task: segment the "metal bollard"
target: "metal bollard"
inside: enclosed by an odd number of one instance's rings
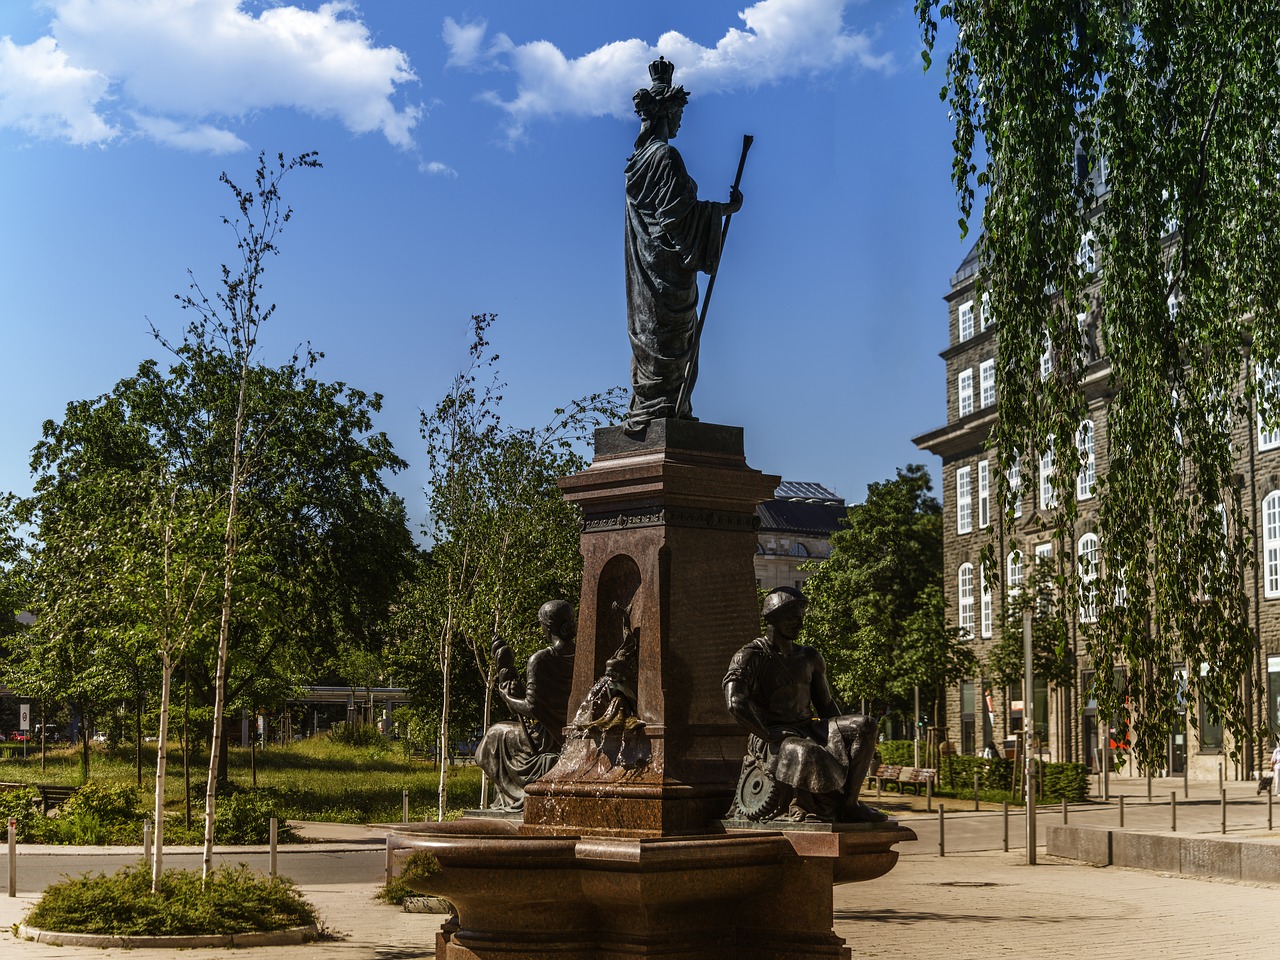
[[[386,840],[385,863],[385,883],[390,884],[392,880],[393,870],[393,838],[389,835]]]
[[[273,880],[277,875],[277,854],[278,822],[276,817],[271,817],[269,823],[269,875]]]
[[[9,897],[16,897],[17,893],[16,841],[17,821],[15,817],[10,817],[8,821],[8,888],[7,892]]]
[[[938,810],[939,848],[939,857],[945,857],[945,805],[940,803]]]
[[[876,795],[877,799],[881,799],[881,793],[883,778],[877,775],[876,780]]]
[[[146,817],[143,823],[143,861],[151,865],[152,859],[152,823],[150,817]]]
[[[1125,795],[1121,794],[1118,799],[1119,801],[1119,827],[1123,828],[1125,824]]]
[[[926,807],[927,811],[932,811],[932,777],[926,781]]]
[[[973,778],[974,792],[974,811],[980,811],[979,783],[979,774],[975,773]]]
[[[1177,832],[1177,804],[1176,791],[1170,794],[1171,828],[1171,832]]]
[[[1062,803],[1062,821],[1064,825],[1068,823],[1068,802],[1066,798],[1063,798]]]
[[[402,790],[402,822],[406,824],[409,822],[409,792],[407,787]]]
[[[1221,813],[1221,833],[1224,834],[1227,832],[1227,801],[1225,788],[1220,791]]]
[[[1268,832],[1273,829],[1272,807],[1273,799],[1273,793],[1268,790],[1267,797],[1267,806]],[[1275,775],[1280,777],[1280,771],[1277,771]]]
[[[1009,805],[1008,801],[1003,801],[1002,806],[1003,834],[1003,849],[1006,854],[1009,850]]]

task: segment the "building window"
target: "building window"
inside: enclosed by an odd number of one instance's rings
[[[1044,345],[1044,349],[1040,357],[1040,375],[1041,379],[1048,379],[1053,370],[1052,344],[1049,335],[1046,333]]]
[[[1040,459],[1039,484],[1039,504],[1041,509],[1050,509],[1057,506],[1057,495],[1053,487],[1054,457],[1052,438],[1050,439],[1046,451]]]
[[[1007,584],[1009,595],[1019,594],[1024,583],[1023,557],[1020,550],[1015,549],[1007,555]]]
[[[1096,466],[1094,436],[1094,426],[1091,420],[1085,420],[1081,424],[1077,433],[1077,446],[1080,455],[1081,465],[1077,478],[1077,499],[1083,499],[1092,498],[1096,479]]]
[[[980,407],[988,407],[996,403],[996,375],[994,358],[981,362],[980,367]]]
[[[1089,231],[1082,238],[1075,260],[1085,273],[1092,274],[1096,272],[1095,236],[1093,232]]]
[[[958,577],[958,592],[959,628],[971,635],[973,630],[974,615],[973,576],[973,566],[970,562],[960,565]]]
[[[990,327],[994,321],[994,315],[990,303],[990,292],[984,292],[981,297],[980,304],[980,329],[984,331]]]
[[[1280,491],[1273,491],[1267,495],[1262,504],[1263,516],[1263,542],[1265,597],[1272,598],[1280,597]]]
[[[965,341],[974,337],[974,305],[972,299],[960,305],[958,312],[959,338],[960,341]]]
[[[1014,518],[1022,517],[1022,503],[1020,454],[1015,459],[1007,474],[1009,489],[1009,495],[1012,505]]]
[[[1259,450],[1266,450],[1280,447],[1280,423],[1271,429],[1267,428],[1264,412],[1272,413],[1271,422],[1276,423],[1274,403],[1268,402],[1268,398],[1275,399],[1280,391],[1280,379],[1272,370],[1260,369],[1258,373],[1259,387],[1257,404],[1258,414]]]
[[[1077,546],[1077,559],[1080,582],[1080,621],[1086,623],[1094,623],[1097,619],[1098,537],[1092,533],[1087,533],[1079,539]]]
[[[968,368],[960,373],[958,377],[958,398],[959,416],[963,417],[972,413],[974,408],[973,373],[972,368]]]
[[[957,533],[962,534],[970,533],[972,529],[971,474],[971,468],[967,466],[956,469],[957,527]]]
[[[1053,546],[1050,541],[1045,543],[1037,544],[1035,548],[1035,559],[1037,566],[1051,558],[1053,554]]]
[[[977,495],[978,499],[978,526],[985,529],[990,523],[989,510],[990,493],[989,464],[987,460],[983,460],[978,465]]]
[[[809,550],[801,543],[797,542],[790,548],[789,555],[795,557],[801,557],[806,558],[810,556]]]
[[[990,638],[993,633],[993,603],[992,592],[988,583],[985,569],[980,569],[980,576],[981,592],[980,599],[981,603],[980,610],[980,623],[981,637]]]
[[[1222,732],[1222,723],[1220,715],[1202,696],[1199,703],[1199,748],[1201,752],[1216,753],[1221,751],[1223,741]],[[1201,664],[1201,677],[1207,677],[1210,668],[1208,663]]]

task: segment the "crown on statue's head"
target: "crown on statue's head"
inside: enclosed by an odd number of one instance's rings
[[[673,77],[674,69],[674,65],[661,56],[658,60],[651,62],[648,68],[650,77],[653,84],[657,85],[670,86]]]

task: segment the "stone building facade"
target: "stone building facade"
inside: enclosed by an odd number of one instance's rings
[[[824,559],[830,555],[830,534],[840,528],[840,521],[848,514],[845,501],[822,484],[807,482],[784,481],[776,490],[774,499],[758,505],[756,512],[759,522],[757,550],[754,563],[757,587],[767,591],[782,586],[801,588],[809,573],[800,566],[812,559]]]
[[[998,330],[977,289],[978,251],[976,245],[953,275],[947,295],[949,344],[942,352],[947,378],[947,424],[914,439],[917,446],[941,457],[944,516],[944,583],[949,615],[954,625],[970,630],[981,662],[999,637],[1011,594],[1027,581],[1033,565],[1051,564],[1050,573],[1065,573],[1076,585],[1098,543],[1094,481],[1107,472],[1107,394],[1110,367],[1086,316],[1081,318],[1088,355],[1085,384],[1088,412],[1075,439],[1087,462],[1077,478],[1079,516],[1063,557],[1044,518],[1055,506],[1046,475],[1055,466],[1052,461],[1019,462],[1015,476],[1020,491],[1012,523],[997,503],[997,452],[986,445],[996,418],[995,369]],[[1257,642],[1258,709],[1275,737],[1280,731],[1280,431],[1266,431],[1256,415],[1232,426],[1238,478],[1252,504],[1257,551],[1253,568],[1245,574]],[[1087,662],[1079,619],[1089,619],[1088,603],[1068,626],[1068,643],[1078,665],[1074,684],[1052,689],[1037,684],[1033,713],[1042,752],[1047,758],[1079,761],[1095,772],[1113,747],[1124,750],[1124,735],[1105,728],[1092,702],[1081,702],[1081,692],[1089,689],[1094,667]],[[963,753],[979,753],[989,741],[1006,748],[1021,729],[1021,689],[1005,689],[979,675],[949,691],[946,713],[949,737]],[[1165,775],[1181,775],[1187,763],[1191,778],[1217,778],[1220,763],[1227,777],[1250,778],[1253,765],[1228,762],[1221,727],[1197,704],[1189,705],[1197,713],[1198,731],[1189,724],[1168,745]],[[984,584],[979,552],[991,541],[1004,570],[999,585]],[[1179,683],[1185,664],[1171,666],[1169,683]],[[1124,764],[1124,774],[1136,775],[1135,764]],[[1046,353],[1041,363],[1051,366],[1054,358]]]

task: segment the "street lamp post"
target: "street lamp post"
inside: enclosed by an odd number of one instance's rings
[[[1036,865],[1036,825],[1035,768],[1032,750],[1034,734],[1032,643],[1032,611],[1028,607],[1023,614],[1024,676],[1023,719],[1026,814],[1026,852],[1028,865]]]

